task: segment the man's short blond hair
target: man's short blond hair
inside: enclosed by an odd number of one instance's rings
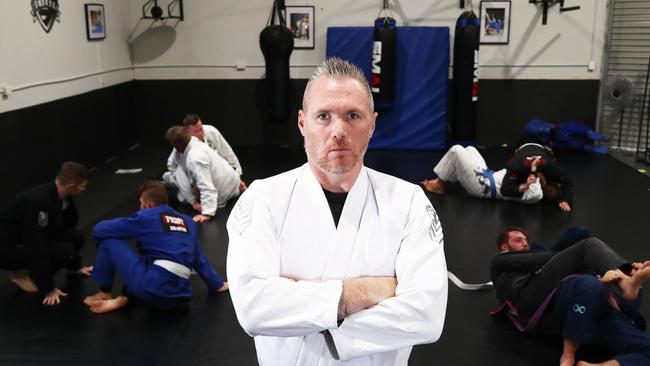
[[[358,81],[364,89],[365,93],[369,100],[371,111],[374,111],[374,100],[367,80],[362,70],[358,66],[337,57],[333,57],[325,60],[321,65],[317,67],[307,83],[303,97],[302,106],[303,111],[306,111],[306,103],[313,84],[316,80],[323,76],[338,79],[352,79]]]
[[[191,139],[191,135],[187,127],[183,126],[173,126],[168,129],[165,136],[166,138],[172,146],[179,145],[185,146],[189,143]]]

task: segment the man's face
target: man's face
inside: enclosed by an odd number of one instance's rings
[[[507,249],[514,252],[527,251],[529,250],[528,240],[526,236],[522,232],[516,231],[511,231],[508,238]]]
[[[204,133],[202,121],[199,120],[196,124],[192,125],[188,125],[188,129],[191,135],[195,137],[201,141],[204,141],[205,135]]]
[[[374,130],[377,113],[373,112],[367,95],[363,87],[358,81],[349,78],[337,79],[323,76],[313,82],[305,104],[305,110],[300,110],[298,117],[298,126],[305,140],[305,149],[310,163],[331,174],[345,174],[362,162],[370,138]]]
[[[64,184],[65,189],[67,198],[68,197],[77,197],[81,195],[86,189],[87,184],[87,180],[83,181],[74,183],[68,183]]]

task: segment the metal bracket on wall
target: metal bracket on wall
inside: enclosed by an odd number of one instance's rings
[[[560,13],[569,11],[578,10],[580,9],[580,6],[564,7],[565,0],[529,0],[529,3],[536,4],[541,3],[542,5],[543,16],[542,19],[542,25],[546,25],[547,21],[549,5],[551,6],[556,3],[560,3]]]
[[[152,19],[156,20],[173,19],[177,19],[180,21],[184,20],[183,4],[183,0],[172,0],[168,3],[167,8],[167,16],[164,15],[164,11],[158,4],[158,0],[149,0],[142,6],[142,19]],[[176,11],[176,14],[173,12]]]

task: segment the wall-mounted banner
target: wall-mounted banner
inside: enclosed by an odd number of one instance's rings
[[[59,18],[60,14],[58,0],[31,0],[31,13],[34,19],[34,22],[38,21],[45,32],[49,33],[53,26],[55,21],[59,21],[60,22]]]

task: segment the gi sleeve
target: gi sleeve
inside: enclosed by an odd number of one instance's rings
[[[536,178],[536,182],[528,186],[527,190],[523,192],[520,202],[526,203],[530,203],[530,204],[538,202],[543,198],[543,193],[540,182],[539,183],[539,178]]]
[[[209,263],[199,244],[198,240],[194,237],[195,249],[195,253],[194,264],[193,266],[197,273],[206,284],[210,291],[215,292],[219,289],[224,285],[224,281],[220,276],[213,268]]]
[[[167,170],[171,172],[174,172],[178,166],[178,164],[176,160],[177,154],[177,150],[174,148],[170,154],[167,160]]]
[[[49,216],[50,212],[37,203],[29,199],[25,199],[22,205],[23,225],[22,227],[23,231],[22,235],[28,258],[30,274],[39,291],[44,294],[51,292],[55,288],[52,270],[47,250],[48,241],[45,231],[46,223],[43,228],[38,224],[40,211]],[[47,217],[46,220],[53,220],[53,217]]]
[[[443,247],[443,237],[441,224],[431,204],[421,190],[415,190],[411,199],[411,205],[408,221],[403,229],[402,242],[395,263],[397,285],[395,297],[384,300],[375,306],[361,311],[346,318],[338,329],[329,329],[340,360],[348,360],[356,357],[395,350],[419,344],[435,342],[441,335],[446,312],[448,279]]]
[[[242,169],[239,161],[233,150],[221,133],[215,128],[213,132],[213,137],[216,148],[217,153],[225,159],[235,170],[238,175],[242,176]]]
[[[216,212],[218,204],[218,192],[214,185],[212,177],[210,160],[209,156],[205,154],[193,155],[192,161],[188,161],[188,174],[191,174],[200,194],[201,211],[203,215],[214,216]]]
[[[258,182],[254,182],[242,195],[233,209],[227,223],[228,234],[230,238],[227,259],[227,274],[232,301],[239,321],[244,330],[251,336],[261,335],[285,337],[306,335],[337,327],[338,304],[342,291],[342,280],[330,280],[321,282],[295,281],[280,276],[280,247],[268,199],[268,194]]]
[[[105,239],[120,239],[137,238],[142,235],[146,234],[150,232],[155,232],[156,227],[144,216],[139,211],[137,213],[127,218],[117,218],[103,221],[95,225],[93,229],[92,236],[97,242]]]

